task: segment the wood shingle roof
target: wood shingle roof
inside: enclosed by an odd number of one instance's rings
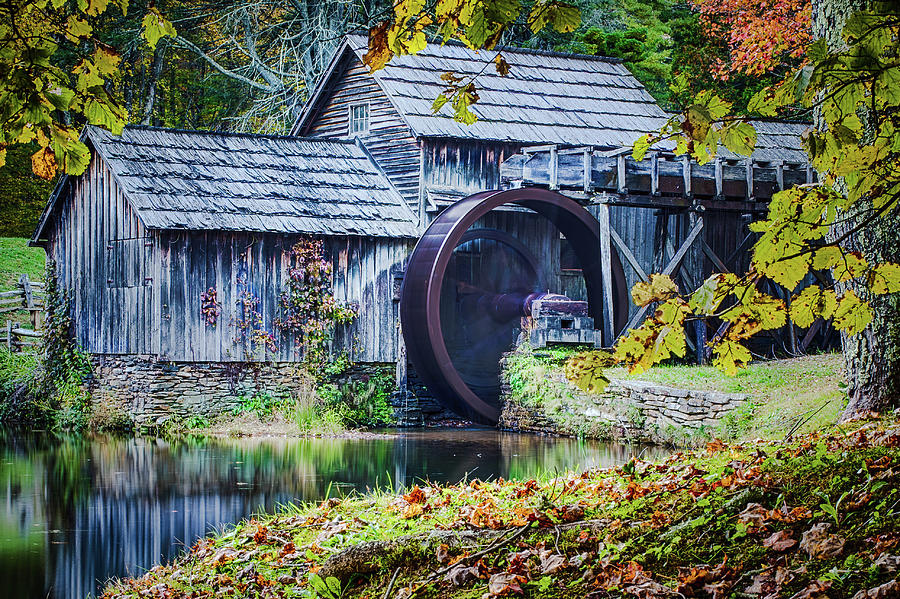
[[[417,237],[416,218],[368,152],[354,142],[242,134],[189,131],[127,126],[120,137],[99,128],[87,127],[87,141],[106,162],[117,183],[147,228],[155,229],[221,230],[385,237]],[[34,236],[39,237],[45,218]]]

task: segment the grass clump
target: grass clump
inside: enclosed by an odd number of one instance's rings
[[[175,596],[314,597],[330,592],[344,598],[380,597],[387,596],[468,598],[519,595],[534,597],[767,597],[850,598],[865,590],[877,597],[895,596],[900,590],[896,577],[900,537],[896,524],[900,509],[900,424],[897,415],[799,436],[787,444],[762,440],[741,444],[712,443],[704,449],[678,453],[656,462],[633,459],[624,466],[558,475],[540,480],[469,482],[446,486],[418,485],[401,494],[383,492],[328,499],[317,505],[288,506],[279,513],[251,518],[217,535],[198,541],[184,557],[135,579],[115,582],[106,589],[104,599],[130,599],[154,594]]]

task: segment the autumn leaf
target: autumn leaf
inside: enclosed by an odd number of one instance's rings
[[[496,71],[499,75],[504,76],[508,75],[510,71],[510,66],[501,54],[498,53],[493,62],[494,62]]]
[[[52,180],[55,176],[58,168],[55,156],[52,150],[48,147],[43,147],[32,155],[32,168],[34,173],[38,176],[46,180]]]
[[[668,275],[658,274],[651,274],[648,282],[639,282],[634,285],[631,292],[634,303],[639,306],[643,306],[653,302],[664,301],[670,299],[678,294],[678,289],[676,284]]]
[[[793,548],[799,543],[796,539],[791,538],[791,531],[786,529],[786,530],[777,531],[768,537],[763,541],[763,546],[778,552],[783,552]]]
[[[165,18],[155,7],[151,6],[142,21],[142,36],[147,42],[151,49],[155,48],[160,39],[167,36],[173,38],[177,38],[177,33],[172,23]]]

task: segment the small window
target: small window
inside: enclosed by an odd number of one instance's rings
[[[369,104],[355,104],[349,106],[349,136],[364,135],[368,133],[369,129]]]

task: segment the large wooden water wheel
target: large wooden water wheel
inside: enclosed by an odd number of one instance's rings
[[[548,294],[546,271],[553,266],[547,257],[534,255],[508,231],[472,228],[475,223],[493,209],[510,203],[529,209],[552,222],[571,244],[580,263],[585,285],[589,314],[599,327],[603,302],[599,223],[577,202],[551,191],[526,188],[475,194],[453,204],[436,217],[417,244],[410,257],[401,292],[400,311],[402,329],[410,361],[424,383],[443,405],[463,417],[485,424],[496,424],[499,417],[499,361],[501,354],[513,346],[521,326],[522,317],[530,315],[533,302]],[[628,301],[624,270],[614,251],[611,260],[615,333],[627,323]],[[476,253],[479,260],[469,259]]]

